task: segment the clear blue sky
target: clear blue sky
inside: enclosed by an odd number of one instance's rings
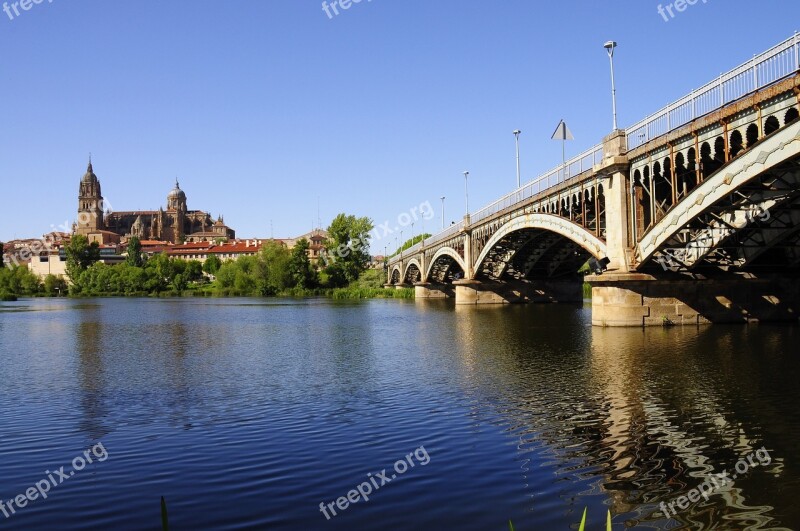
[[[793,1],[702,0],[667,22],[657,13],[658,0],[568,1],[364,0],[330,20],[317,0],[168,1],[46,0],[12,19],[0,11],[0,173],[3,182],[0,240],[38,236],[76,215],[78,185],[90,151],[106,197],[115,210],[154,209],[163,205],[177,175],[188,196],[189,208],[221,213],[241,237],[269,237],[271,219],[276,238],[308,232],[317,217],[317,197],[324,226],[340,211],[395,223],[399,215],[428,200],[435,208],[438,228],[440,196],[446,195],[446,220],[460,219],[464,210],[463,170],[470,170],[470,205],[473,211],[513,188],[515,180],[514,129],[520,128],[523,178],[528,180],[560,163],[560,143],[548,139],[562,117],[576,136],[567,151],[574,155],[596,143],[611,130],[609,64],[602,44],[611,38],[620,42],[616,57],[620,127],[630,124],[800,30],[800,3]],[[392,238],[377,243],[372,251],[382,252]]]

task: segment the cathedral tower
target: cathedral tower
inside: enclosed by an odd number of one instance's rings
[[[186,220],[187,206],[186,194],[180,188],[179,183],[176,178],[175,188],[167,195],[167,209],[168,213],[175,212],[172,227],[172,236],[171,241],[178,243],[184,239],[185,235],[184,229]]]
[[[90,159],[87,170],[80,183],[79,194],[78,216],[76,226],[76,234],[85,236],[98,231],[103,230],[104,226],[103,198],[101,194],[101,189],[99,181],[93,171],[92,164]]]

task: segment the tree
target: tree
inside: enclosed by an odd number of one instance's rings
[[[51,297],[66,294],[68,288],[66,282],[62,277],[49,274],[44,278],[44,291],[47,296]]]
[[[86,237],[82,235],[76,235],[71,238],[70,243],[65,246],[65,250],[67,262],[66,271],[69,278],[74,284],[78,283],[80,275],[89,267],[100,259],[100,255],[99,246],[97,242],[90,243]]]
[[[428,239],[432,236],[430,233],[426,233],[414,237],[408,240],[402,244],[400,248],[395,252],[393,256],[399,254],[402,249],[404,251],[415,245],[424,239]]]
[[[151,292],[158,292],[166,290],[168,286],[172,283],[176,274],[180,272],[174,260],[170,259],[165,253],[159,253],[147,261],[145,268],[148,277],[147,290]]]
[[[202,279],[203,275],[202,265],[199,261],[193,260],[186,263],[186,267],[184,271],[184,275],[188,282],[196,282]]]
[[[339,285],[357,280],[361,272],[368,267],[371,259],[369,249],[370,234],[374,227],[372,220],[366,217],[359,218],[355,216],[342,213],[335,218],[328,229],[329,239],[326,249],[326,255],[325,260],[327,264],[326,272],[330,278],[333,285]]]
[[[141,267],[143,263],[141,248],[141,243],[138,237],[134,236],[130,240],[128,244],[127,251],[127,257],[126,261],[128,265],[135,267]]]
[[[216,275],[220,268],[222,264],[220,259],[217,255],[213,254],[205,260],[205,261],[202,267],[203,271],[211,275]]]
[[[317,287],[318,281],[317,274],[308,256],[308,252],[310,245],[308,239],[302,238],[296,244],[291,253],[291,257],[288,266],[291,283],[296,287],[306,289]]]
[[[257,263],[258,271],[257,275],[258,279],[258,290],[262,296],[273,296],[291,286],[291,277],[289,269],[289,265],[291,258],[290,252],[283,244],[275,241],[268,241],[262,246]]]

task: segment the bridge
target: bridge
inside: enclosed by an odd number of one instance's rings
[[[797,321],[800,312],[800,41],[798,34],[624,130],[614,130],[602,142],[436,234],[388,259],[387,283],[396,287],[414,286],[417,299],[454,297],[457,305],[582,301],[584,280],[592,286],[592,322],[599,326],[634,326],[761,321]],[[588,264],[592,274],[578,272]]]

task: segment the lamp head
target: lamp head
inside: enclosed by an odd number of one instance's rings
[[[514,130],[513,133],[515,135],[519,135],[521,134],[521,130]]]
[[[613,56],[614,50],[617,46],[618,45],[616,41],[607,41],[604,45],[604,47],[607,51],[610,56]]]

